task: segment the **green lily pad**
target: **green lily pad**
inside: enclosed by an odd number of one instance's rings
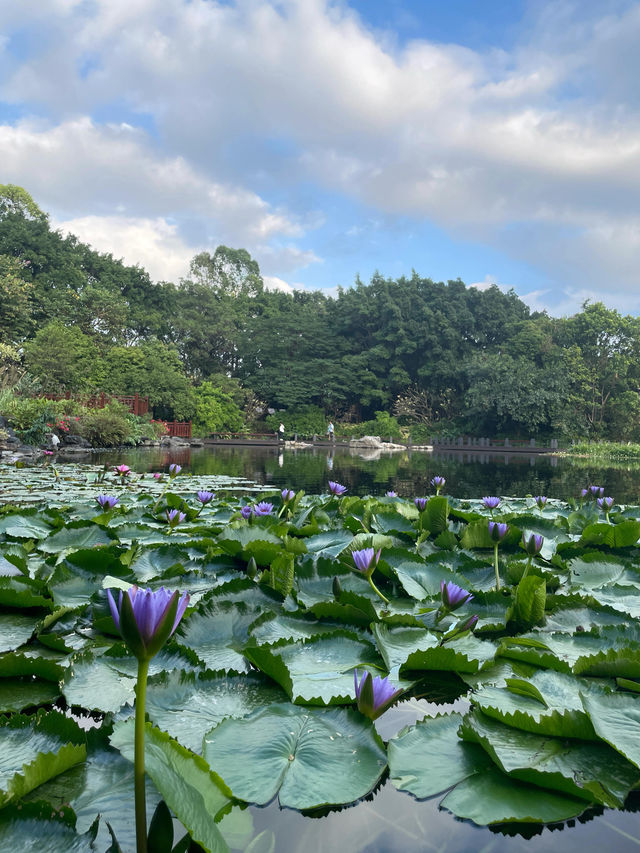
[[[320,709],[295,707],[287,704],[271,706],[242,719],[224,721],[205,737],[204,756],[219,773],[237,798],[264,805],[278,795],[281,807],[309,809],[331,804],[349,803],[365,795],[376,785],[386,766],[386,754],[371,722],[357,712],[349,709]]]
[[[147,712],[154,723],[188,748],[197,753],[201,752],[204,735],[224,719],[230,717],[237,718],[247,716],[255,710],[283,700],[285,696],[281,688],[258,674],[234,675],[216,675],[209,673],[174,672],[150,680],[147,692]]]
[[[388,742],[388,755],[390,779],[395,788],[407,791],[418,798],[427,798],[447,790],[464,779],[481,772],[491,765],[491,761],[479,746],[460,740],[458,730],[462,721],[462,715],[453,713],[423,720],[404,730]]]

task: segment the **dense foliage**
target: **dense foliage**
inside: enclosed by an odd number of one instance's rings
[[[89,469],[33,469],[28,472],[5,468],[0,475],[14,502],[0,507],[0,626],[0,740],[4,769],[0,779],[0,841],[3,849],[26,849],[43,835],[60,836],[58,849],[106,851],[114,833],[124,851],[133,848],[131,712],[137,662],[121,643],[104,594],[134,584],[191,593],[190,606],[173,639],[152,661],[148,691],[147,764],[150,809],[162,798],[205,851],[256,850],[251,813],[234,806],[237,801],[262,805],[277,797],[281,806],[302,810],[352,803],[386,782],[421,799],[439,795],[443,809],[477,824],[554,823],[623,806],[640,781],[640,752],[635,730],[640,711],[639,553],[640,507],[597,503],[598,487],[573,505],[542,498],[462,501],[443,495],[423,499],[286,495],[231,490],[203,503],[196,494],[214,481],[182,475],[160,479]],[[387,676],[408,701],[384,714],[383,720],[425,695],[445,713],[418,722],[383,735],[356,708],[354,669]],[[501,590],[496,592],[489,519],[509,526],[500,545]],[[377,595],[353,554],[369,547],[375,563],[375,582],[389,602]],[[79,715],[93,714],[90,732],[59,712],[70,706]],[[443,582],[461,586],[457,609],[442,593]],[[95,501],[99,492],[119,498],[115,508],[103,512]],[[173,527],[167,520],[169,509],[185,515]],[[467,696],[462,713],[451,708],[454,700]],[[33,505],[20,506],[20,493]]]
[[[462,281],[436,282],[416,274],[394,280],[376,274],[368,285],[361,282],[330,297],[321,292],[271,292],[264,287],[259,267],[245,250],[222,247],[195,256],[186,280],[154,283],[142,268],[130,267],[52,229],[47,218],[25,191],[10,185],[0,188],[0,337],[21,347],[25,367],[48,389],[150,394],[157,416],[173,419],[195,418],[201,430],[230,430],[238,424],[238,407],[245,427],[270,407],[288,422],[312,425],[319,432],[317,421],[344,423],[375,420],[377,411],[398,418],[400,425],[425,437],[430,433],[640,439],[640,321],[599,304],[586,304],[577,315],[561,320],[530,310],[513,291],[467,287]],[[235,392],[224,385],[229,378],[237,382]],[[196,391],[202,381],[212,385]]]

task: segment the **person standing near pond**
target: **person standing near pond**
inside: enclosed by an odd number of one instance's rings
[[[285,435],[285,427],[283,423],[281,422],[279,426],[278,435],[280,441],[284,441]]]
[[[333,422],[330,421],[327,428],[327,434],[329,441],[333,442],[335,440],[334,431],[334,427]]]

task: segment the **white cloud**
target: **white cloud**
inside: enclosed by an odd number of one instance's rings
[[[289,294],[293,293],[294,289],[289,283],[278,277],[274,276],[264,276],[263,278],[265,287],[267,290],[276,291],[281,291]]]
[[[176,282],[187,275],[191,258],[196,254],[197,248],[187,246],[178,234],[176,226],[161,218],[151,219],[141,219],[113,216],[86,216],[63,221],[52,220],[52,226],[67,234],[73,234],[99,251],[113,254],[116,259],[121,259],[128,265],[139,265],[148,271],[152,279]]]
[[[227,240],[259,249],[266,273],[277,277],[318,260],[313,252],[292,242],[305,237],[305,225],[289,212],[275,209],[247,188],[255,176],[269,180],[270,162],[259,139],[286,139],[292,149],[283,156],[282,182],[305,180],[344,194],[383,212],[430,220],[460,238],[485,241],[579,292],[608,274],[620,299],[634,297],[640,258],[636,211],[640,180],[640,105],[637,93],[640,5],[539,3],[528,20],[529,36],[511,51],[480,52],[417,40],[402,47],[369,30],[346,5],[318,0],[241,0],[236,5],[199,0],[96,0],[90,5],[61,0],[49,3],[49,37],[38,54],[5,75],[4,98],[44,107],[59,125],[47,128],[24,125],[0,131],[0,152],[12,180],[25,184],[45,205],[73,199],[73,217],[89,209],[109,216],[119,207],[127,217],[153,221],[174,216],[197,219],[200,224],[182,227],[182,238],[195,244]],[[122,100],[132,115],[150,115],[163,154],[158,153],[145,135],[126,125],[100,127],[76,116],[112,106]],[[88,54],[95,60],[84,76],[77,71]],[[27,18],[40,14],[36,0],[28,0]]]

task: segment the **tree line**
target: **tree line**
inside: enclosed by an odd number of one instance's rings
[[[636,440],[640,438],[640,320],[596,303],[565,319],[530,310],[514,291],[468,287],[461,281],[436,282],[417,274],[392,280],[376,273],[368,284],[360,281],[330,297],[322,291],[285,293],[266,289],[257,263],[246,250],[222,246],[194,257],[187,277],[179,282],[153,282],[143,268],[126,264],[52,228],[49,218],[22,187],[0,185],[0,339],[4,361],[18,361],[45,391],[148,393],[159,417],[199,419],[204,430],[239,429],[274,409],[274,417],[317,426],[319,432],[328,418],[344,424],[388,418],[418,434],[448,434],[579,437]]]

